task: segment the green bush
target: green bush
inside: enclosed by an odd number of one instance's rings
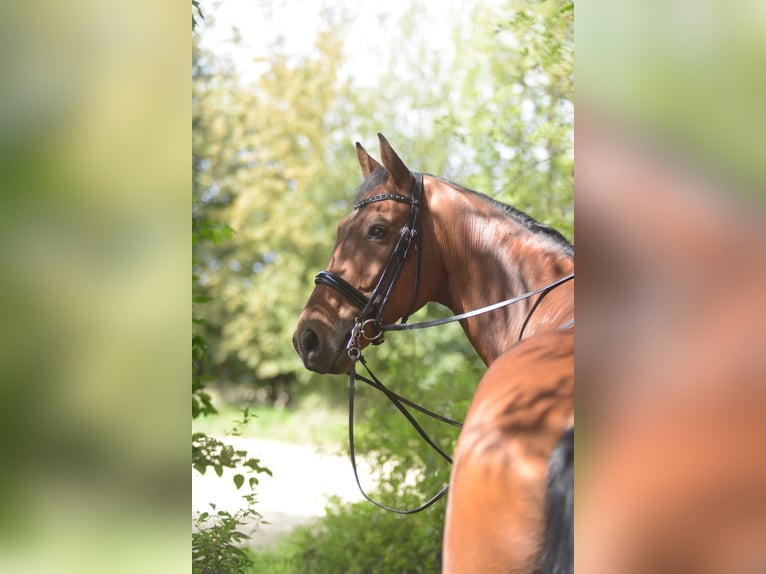
[[[329,573],[348,574],[411,574],[440,572],[442,530],[444,518],[444,503],[439,503],[417,515],[401,516],[378,509],[365,501],[352,504],[341,504],[334,500],[328,509],[327,515],[315,524],[298,528],[275,548],[254,554],[250,572],[282,574],[325,574]],[[419,503],[415,495],[406,495],[403,501],[413,506]]]
[[[217,510],[215,504],[210,504],[212,512],[201,512],[194,521],[194,530],[192,534],[192,573],[197,574],[242,573],[252,562],[248,553],[238,546],[249,537],[238,529],[247,525],[248,520],[262,517],[254,508],[255,501],[254,494],[244,495],[248,506],[233,513],[221,510]]]
[[[249,554],[240,547],[249,537],[239,530],[255,519],[259,521],[262,515],[255,510],[256,500],[254,490],[259,481],[258,475],[263,474],[271,476],[271,471],[260,463],[259,459],[250,457],[247,451],[234,449],[234,447],[204,433],[192,433],[192,467],[203,475],[211,466],[220,478],[225,468],[241,471],[233,476],[234,485],[239,489],[247,482],[250,492],[242,496],[246,506],[233,513],[217,509],[215,504],[210,504],[211,512],[202,512],[193,520],[192,545],[192,564],[194,574],[242,573],[252,563]],[[234,436],[241,435],[242,427],[247,425],[252,416],[248,409],[244,409],[242,420],[237,422],[228,434]]]

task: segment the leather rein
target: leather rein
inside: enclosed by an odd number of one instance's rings
[[[451,465],[452,459],[424,430],[409,411],[409,407],[443,423],[462,428],[461,423],[438,414],[390,390],[372,373],[360,349],[363,340],[375,345],[383,343],[385,332],[428,328],[462,320],[505,307],[538,294],[542,294],[534,305],[532,311],[546,294],[557,286],[574,278],[574,274],[567,275],[549,284],[516,297],[464,313],[440,319],[415,323],[405,323],[414,309],[419,283],[420,261],[420,220],[419,215],[420,199],[423,193],[423,173],[412,172],[414,179],[411,197],[391,193],[375,195],[355,203],[352,209],[357,210],[372,203],[389,200],[410,204],[409,220],[401,229],[400,236],[369,298],[334,272],[325,270],[318,273],[315,278],[315,285],[323,284],[338,292],[360,309],[350,332],[346,348],[351,364],[349,372],[349,442],[350,458],[357,486],[364,498],[379,508],[399,514],[409,515],[425,510],[444,496],[448,489],[448,484],[424,503],[414,509],[400,510],[389,507],[371,498],[362,487],[357,470],[354,434],[354,407],[355,385],[357,379],[382,392],[401,413],[428,445]],[[382,316],[391,297],[394,285],[414,243],[416,257],[415,276],[415,287],[409,309],[399,324],[383,324]],[[369,377],[356,373],[356,362],[363,365]],[[572,325],[567,322],[559,328],[564,329]]]

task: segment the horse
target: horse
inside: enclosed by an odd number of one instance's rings
[[[382,342],[382,327],[406,318],[432,300],[457,313],[467,338],[488,369],[479,382],[457,442],[450,479],[444,533],[442,572],[452,574],[506,572],[533,573],[546,564],[551,572],[572,572],[572,511],[556,512],[561,528],[546,535],[546,505],[568,505],[556,487],[572,492],[571,467],[554,462],[573,447],[574,403],[574,248],[560,232],[505,204],[443,178],[410,170],[380,133],[380,164],[357,142],[356,147],[363,180],[356,193],[353,209],[338,225],[336,243],[326,270],[319,273],[294,331],[293,344],[305,367],[318,373],[348,373],[365,345]],[[518,301],[486,313],[471,314],[472,310],[510,298]],[[563,562],[557,548],[566,547]]]

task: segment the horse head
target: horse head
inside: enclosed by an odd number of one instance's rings
[[[321,373],[343,373],[349,371],[350,363],[347,351],[347,343],[354,327],[371,318],[383,323],[391,323],[421,307],[427,301],[418,278],[419,257],[416,252],[422,249],[419,210],[422,175],[411,172],[383,136],[379,134],[382,165],[372,158],[360,144],[356,144],[358,158],[364,180],[358,189],[353,209],[338,225],[336,242],[326,270],[317,275],[316,284],[299,318],[293,337],[293,344],[307,369]],[[363,328],[357,342],[360,349],[376,338]]]

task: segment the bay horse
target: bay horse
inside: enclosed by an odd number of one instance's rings
[[[411,171],[383,136],[379,133],[381,165],[357,142],[357,154],[364,180],[358,189],[353,209],[338,225],[337,240],[326,271],[320,272],[293,334],[293,344],[307,369],[320,373],[347,373],[366,344],[380,341],[380,326],[404,319],[431,300],[442,304],[458,315],[556,283],[554,287],[488,313],[473,315],[459,321],[471,344],[488,368],[477,388],[458,439],[450,480],[443,548],[443,572],[451,574],[507,572],[572,572],[572,465],[574,410],[574,281],[556,282],[574,272],[574,248],[559,232],[520,211],[437,176]],[[546,520],[546,504],[553,509],[554,521]]]

